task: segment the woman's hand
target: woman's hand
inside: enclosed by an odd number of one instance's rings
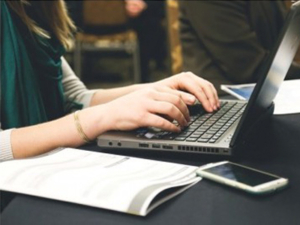
[[[105,91],[99,94],[99,99],[104,96],[115,96],[112,99],[94,107],[99,111],[92,109],[90,112],[88,118],[94,118],[97,120],[92,123],[97,127],[92,128],[93,131],[89,137],[93,138],[103,132],[110,130],[131,130],[140,127],[155,127],[174,132],[179,132],[182,127],[186,126],[190,119],[189,114],[188,105],[193,105],[197,100],[202,103],[203,107],[209,112],[216,110],[220,105],[216,90],[211,83],[189,72],[186,72],[152,83],[133,86],[121,89],[113,89],[109,92]],[[178,122],[178,126],[173,123],[174,119]]]
[[[175,132],[179,132],[181,127],[187,126],[188,122],[190,121],[188,108],[185,101],[190,101],[191,105],[196,99],[192,96],[185,95],[186,100],[183,100],[182,92],[166,87],[154,87],[150,88],[146,88],[136,91],[105,104],[99,107],[105,107],[105,111],[107,112],[106,124],[110,124],[109,130],[131,130],[140,127],[146,127],[150,126],[160,128],[164,130]],[[178,126],[172,123],[173,119],[177,121],[179,125]]]
[[[155,87],[166,87],[170,88],[174,90],[180,90],[189,92],[190,94],[188,95],[182,91],[182,98],[186,104],[189,104],[188,98],[192,95],[194,95],[208,112],[211,112],[215,110],[220,107],[220,105],[216,89],[214,87],[211,83],[206,80],[199,77],[190,72],[185,72],[178,74],[162,80],[151,84],[149,84]]]

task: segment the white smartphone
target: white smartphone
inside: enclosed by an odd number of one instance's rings
[[[284,178],[268,173],[251,168],[234,163],[227,161],[221,161],[223,162],[213,163],[201,167],[197,170],[197,174],[202,177],[236,188],[252,193],[257,194],[262,194],[272,192],[278,189],[286,187],[288,183],[288,179]]]

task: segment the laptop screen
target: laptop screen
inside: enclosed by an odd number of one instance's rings
[[[262,67],[259,72],[259,79],[254,89],[244,113],[238,125],[235,133],[231,141],[231,146],[235,144],[237,140],[242,140],[243,138],[259,120],[268,110],[272,105],[272,103],[291,65],[300,43],[300,2],[293,3],[293,5],[286,19],[277,43]]]

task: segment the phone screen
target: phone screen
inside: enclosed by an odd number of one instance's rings
[[[243,167],[238,165],[229,163],[227,163],[220,165],[202,170],[222,177],[232,180],[249,185],[250,186],[255,186],[268,182],[278,179],[278,177],[269,175],[267,174],[261,173],[257,171],[246,168]]]

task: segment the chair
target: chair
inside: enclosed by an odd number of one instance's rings
[[[83,0],[83,28],[84,32],[79,32],[76,36],[76,40],[74,52],[74,70],[78,77],[82,77],[82,54],[85,52],[90,52],[101,51],[106,52],[108,51],[125,52],[132,56],[133,70],[134,75],[133,80],[136,83],[140,82],[140,70],[139,47],[136,33],[132,30],[128,29],[128,19],[125,8],[125,4],[123,0],[113,1],[97,1]]]
[[[169,48],[170,56],[169,54],[170,62],[170,69],[172,74],[176,74],[182,72],[182,52],[180,40],[179,35],[179,5],[178,0],[167,0],[166,8],[167,22],[168,36]]]

